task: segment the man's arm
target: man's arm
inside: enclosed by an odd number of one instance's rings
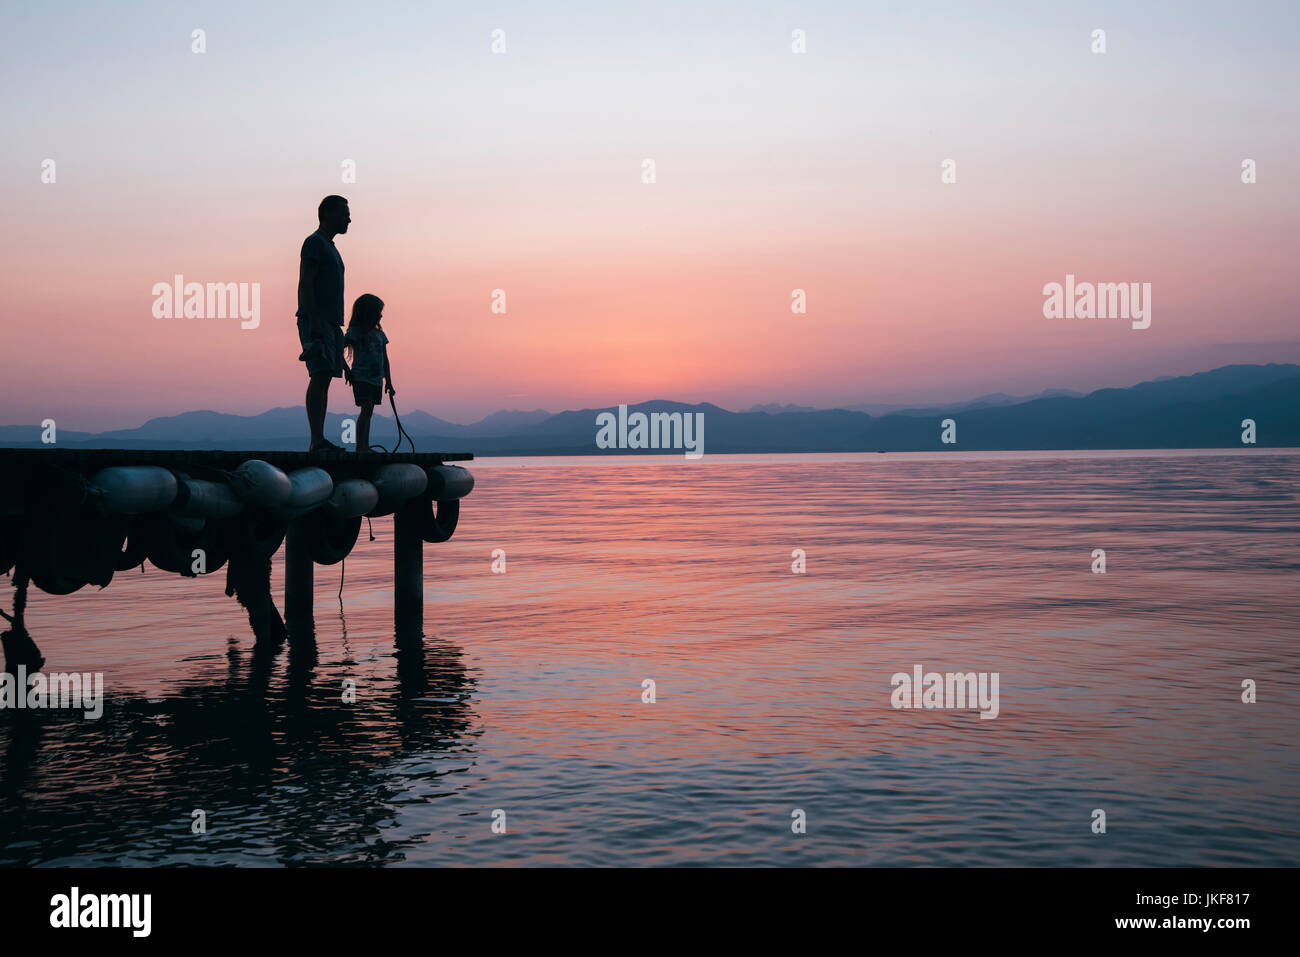
[[[314,279],[319,268],[319,260],[303,257],[300,262],[299,297],[307,316],[310,336],[314,339],[320,337],[321,333],[320,322],[314,295]]]

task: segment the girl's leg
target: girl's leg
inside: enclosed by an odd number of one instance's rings
[[[370,445],[369,438],[371,418],[373,409],[373,403],[368,403],[361,406],[361,411],[358,417],[357,428],[356,448],[357,452],[369,451]]]

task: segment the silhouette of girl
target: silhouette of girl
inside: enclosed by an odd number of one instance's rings
[[[374,406],[382,403],[381,387],[385,385],[389,395],[395,395],[386,348],[388,339],[380,324],[384,302],[373,294],[363,294],[355,300],[344,340],[351,366],[350,378],[355,402],[361,410],[357,424],[356,451],[368,451],[371,419]]]

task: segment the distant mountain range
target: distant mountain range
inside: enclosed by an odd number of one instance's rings
[[[911,415],[929,415],[941,411],[948,413],[977,408],[1023,403],[1034,399],[1063,396],[1080,397],[1084,394],[1067,390],[1047,390],[1032,396],[1017,397],[1001,393],[986,394],[973,399],[940,406],[919,407],[899,404],[867,403],[840,406],[843,410],[864,412],[872,416],[881,416],[890,414]],[[751,413],[761,412],[771,414],[821,411],[814,407],[787,404],[768,403],[753,406],[744,411]]]
[[[786,405],[756,406],[745,412],[732,412],[711,404],[650,401],[628,406],[628,411],[704,413],[704,452],[808,452],[1241,447],[1242,420],[1254,419],[1259,447],[1300,447],[1300,366],[1293,364],[1229,365],[1190,376],[1157,379],[1126,388],[1101,389],[1086,395],[1053,389],[1028,398],[993,394],[966,401],[922,407],[868,405],[826,410]],[[471,451],[481,455],[603,454],[595,443],[597,415],[618,407],[549,413],[543,410],[497,412],[469,426],[448,422],[417,409],[401,413],[403,425],[421,451]],[[202,410],[152,419],[138,428],[95,433],[58,431],[59,447],[90,448],[296,449],[305,447],[306,429],[302,408],[289,406],[248,417]],[[39,425],[0,426],[0,446],[40,447]],[[371,441],[392,447],[397,434],[392,420],[376,412]],[[957,444],[941,443],[941,419],[955,419]],[[338,440],[345,416],[335,412],[327,417],[327,434]]]

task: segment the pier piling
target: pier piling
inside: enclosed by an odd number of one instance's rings
[[[394,620],[398,640],[421,637],[423,629],[423,539],[421,533],[421,509],[429,507],[417,499],[402,503],[394,513]]]
[[[310,640],[314,633],[314,565],[310,543],[310,531],[307,519],[297,518],[289,522],[285,545],[285,622],[291,646],[305,640]]]

